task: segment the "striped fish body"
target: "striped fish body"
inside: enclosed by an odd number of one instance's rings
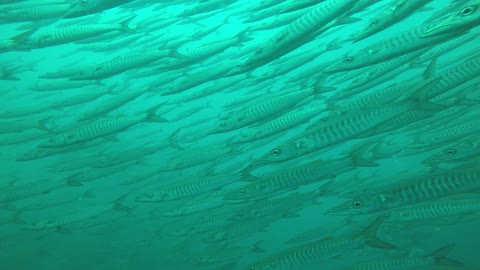
[[[417,221],[454,216],[458,215],[478,213],[480,209],[480,199],[447,199],[445,200],[440,200],[432,202],[426,202],[403,207],[392,209],[383,214],[387,217],[385,222],[398,222]]]
[[[21,47],[34,48],[40,48],[63,44],[64,44],[92,37],[95,37],[106,33],[120,31],[124,31],[128,28],[119,24],[97,24],[93,25],[89,25],[73,26],[61,28],[54,30],[38,32],[32,34],[24,39],[23,40],[22,35],[16,37],[22,38],[18,40]],[[25,34],[28,35],[28,32]]]
[[[97,205],[80,209],[76,209],[66,213],[56,216],[51,217],[46,219],[41,219],[35,222],[28,224],[23,228],[27,229],[36,229],[38,230],[52,228],[57,228],[69,224],[76,223],[89,220],[98,216],[103,213],[113,209],[116,204],[112,204],[102,205]]]
[[[254,163],[259,164],[277,162],[285,160],[289,160],[324,148],[346,140],[369,130],[373,133],[375,127],[384,122],[407,110],[412,108],[412,104],[407,103],[380,107],[361,112],[349,113],[345,116],[322,125],[312,127],[306,131],[276,147],[267,154]]]
[[[352,157],[348,157],[330,161],[326,160],[319,160],[312,162],[279,172],[269,176],[263,177],[245,186],[239,190],[226,195],[224,199],[231,200],[248,200],[254,198],[259,199],[267,197],[276,192],[290,189],[309,184],[334,177],[335,175],[349,170],[355,168],[355,162]]]
[[[363,49],[346,56],[340,61],[323,70],[327,73],[352,70],[376,64],[412,52],[426,48],[459,36],[459,34],[448,34],[436,36],[435,37],[423,38],[423,33],[432,25],[423,25],[416,28],[408,30],[370,45]]]
[[[221,188],[238,180],[235,177],[223,175],[218,175],[216,176],[209,176],[194,178],[184,182],[167,186],[154,191],[145,193],[137,197],[137,201],[146,202],[155,202],[168,201],[191,197],[197,195],[204,193],[213,191]]]
[[[294,127],[303,123],[307,121],[324,112],[324,106],[320,107],[306,108],[302,110],[290,112],[282,115],[275,119],[258,126],[250,128],[242,132],[241,136],[234,138],[233,142],[237,143],[244,142],[248,142],[261,139],[277,134],[290,128]]]
[[[467,136],[477,134],[480,130],[480,120],[473,120],[467,122],[450,127],[443,127],[443,130],[431,133],[427,135],[425,134],[420,134],[417,139],[415,146],[415,148],[422,147],[432,147],[432,148],[441,144],[451,142],[457,139],[461,139]]]
[[[266,216],[268,217],[259,218],[255,219],[236,222],[229,224],[222,228],[218,229],[211,233],[209,233],[208,238],[203,239],[206,242],[217,242],[215,243],[224,242],[229,242],[252,234],[259,231],[267,226],[277,218],[272,216]]]
[[[191,214],[203,212],[221,207],[224,205],[224,200],[220,197],[213,197],[211,198],[202,199],[198,199],[189,202],[185,204],[178,208],[168,211],[163,214],[166,216],[178,216],[191,215]]]
[[[253,123],[258,122],[270,116],[288,109],[299,102],[311,96],[315,93],[316,89],[310,87],[309,89],[301,90],[289,93],[283,94],[252,106],[247,107],[243,110],[231,115],[228,119],[219,123],[216,129],[212,129],[211,133],[225,132],[241,128]]]
[[[320,240],[294,247],[272,256],[263,259],[244,269],[247,270],[253,269],[258,270],[268,270],[272,269],[279,270],[285,270],[300,269],[305,265],[322,261],[346,251],[361,246],[362,242],[357,239],[350,237],[345,238]]]
[[[355,1],[351,0],[340,1],[336,0],[328,0],[330,1],[323,2],[314,7],[306,14],[302,16],[287,26],[277,34],[273,36],[260,48],[244,63],[242,68],[246,71],[251,70],[259,66],[266,64],[295,49],[316,36],[313,34],[349,9]]]
[[[480,171],[477,169],[470,169],[466,170],[454,170],[421,177],[416,177],[400,182],[396,185],[387,187],[383,190],[378,190],[378,194],[374,195],[367,195],[363,198],[356,198],[328,211],[328,214],[367,214],[380,212],[394,208],[413,204],[469,192],[480,189]]]
[[[159,166],[159,171],[166,171],[179,170],[196,166],[208,163],[219,159],[232,152],[232,148],[228,147],[212,147],[208,146],[206,147],[200,147],[200,148],[183,151],[176,155],[170,158],[169,162],[166,163]]]
[[[478,77],[480,73],[480,53],[477,53],[476,55],[462,63],[450,69],[441,75],[441,78],[438,83],[428,90],[428,98],[430,98],[432,102],[448,99],[456,94],[455,87],[467,82]]]
[[[124,163],[140,159],[144,157],[152,154],[158,151],[162,146],[160,145],[145,145],[145,146],[129,149],[128,150],[113,154],[107,154],[103,155],[98,159],[96,161],[93,167],[98,168],[103,168],[115,166]]]
[[[121,131],[139,123],[147,119],[147,115],[136,117],[122,117],[114,118],[100,119],[89,124],[75,128],[52,137],[47,141],[39,145],[39,147],[62,147],[77,144],[83,142],[92,140],[96,138],[104,137],[113,133]]]
[[[36,181],[32,183],[0,189],[0,203],[4,203],[14,201],[31,197],[42,194],[47,193],[53,190],[68,184],[65,180],[48,180]]]
[[[12,22],[37,21],[41,20],[50,19],[60,18],[68,12],[70,5],[66,4],[58,5],[34,6],[27,8],[16,9],[1,13],[0,16],[0,22]]]
[[[80,117],[77,119],[80,121],[91,119],[105,114],[133,100],[149,90],[147,87],[138,87],[140,88],[133,89],[126,92],[123,92],[117,95],[111,95],[105,96],[104,100],[100,100],[103,102],[99,102],[98,106],[93,106],[89,108],[82,112]]]
[[[255,203],[238,211],[233,218],[235,220],[241,219],[243,220],[248,219],[252,219],[264,217],[271,215],[276,216],[281,216],[286,214],[293,210],[297,211],[305,206],[320,195],[318,192],[308,192],[304,193],[294,194],[287,197],[283,197],[275,199]]]
[[[413,12],[422,7],[433,0],[401,0],[394,2],[389,6],[371,19],[358,33],[354,35],[355,41],[358,41],[366,38],[402,20],[413,13]]]
[[[137,68],[154,62],[170,55],[170,51],[152,51],[150,52],[142,53],[134,55],[124,56],[120,56],[106,62],[99,64],[93,66],[81,71],[78,71],[74,74],[70,76],[70,80],[95,80],[107,78],[121,73],[131,69]]]
[[[478,136],[474,136],[469,138],[447,148],[446,148],[439,152],[434,154],[423,161],[423,163],[436,164],[446,162],[454,162],[459,161],[466,160],[472,157],[480,155],[480,139]]]

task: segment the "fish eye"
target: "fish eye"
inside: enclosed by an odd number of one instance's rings
[[[378,21],[374,20],[370,23],[370,26],[376,26],[377,22]]]
[[[80,3],[81,6],[85,6],[87,4],[87,0],[82,0]]]
[[[152,193],[148,193],[144,195],[148,198],[153,198],[153,194]]]
[[[389,219],[390,217],[391,216],[387,213],[386,213],[382,216],[386,219]]]
[[[358,201],[353,201],[352,204],[353,207],[356,208],[360,208],[362,205],[361,201],[356,200]]]
[[[225,127],[225,123],[224,122],[220,122],[219,125],[219,127],[223,127],[221,128]]]
[[[242,189],[238,192],[243,195],[244,193],[245,195],[245,190],[243,189]]]
[[[263,50],[263,48],[259,49],[256,51],[256,54],[261,54]]]
[[[447,149],[445,153],[449,156],[452,156],[456,154],[456,151],[453,149]]]
[[[353,59],[352,57],[348,57],[344,59],[344,62],[346,63],[350,63],[354,60]]]
[[[50,138],[49,141],[51,142],[55,142],[55,138]]]
[[[272,150],[271,154],[275,156],[279,155],[280,154],[280,150],[276,149]]]
[[[471,7],[467,7],[463,9],[462,9],[460,13],[463,15],[469,15],[473,12],[473,8]]]

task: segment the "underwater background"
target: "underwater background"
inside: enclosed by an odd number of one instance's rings
[[[0,161],[0,262],[3,269],[334,269],[479,269],[480,151],[480,55],[478,51],[480,1],[412,0],[355,1],[347,0],[246,0],[162,1],[62,0],[0,1]]]

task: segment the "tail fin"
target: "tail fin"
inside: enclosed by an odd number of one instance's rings
[[[436,264],[438,265],[459,266],[463,266],[464,264],[462,263],[449,258],[447,256],[455,246],[455,244],[449,244],[447,245],[442,247],[432,252],[430,255],[435,261]]]
[[[383,222],[386,216],[382,215],[376,219],[360,233],[357,237],[363,240],[363,242],[367,245],[372,247],[388,249],[393,249],[397,247],[380,239],[376,236],[378,229]]]
[[[121,31],[123,31],[127,33],[135,33],[136,31],[136,29],[129,26],[129,25],[134,18],[136,18],[137,15],[136,14],[120,22],[119,24]]]
[[[168,120],[157,115],[157,111],[165,104],[163,103],[159,103],[161,104],[156,105],[148,110],[146,114],[146,119],[144,119],[148,122],[168,122]]]

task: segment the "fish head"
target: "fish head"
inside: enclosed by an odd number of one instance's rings
[[[362,67],[367,66],[369,62],[371,62],[370,58],[371,56],[379,53],[381,49],[377,48],[366,48],[355,53],[349,53],[345,55],[342,59],[325,68],[322,72],[325,73],[333,73],[343,71],[347,71],[356,69]]]
[[[358,215],[374,213],[381,210],[381,201],[375,196],[366,196],[362,198],[357,198],[351,199],[346,202],[339,205],[331,209],[326,212],[327,215],[353,215],[360,214]]]
[[[356,33],[351,36],[351,39],[355,42],[357,42],[366,38],[380,31],[384,28],[383,24],[383,20],[380,18],[372,18],[363,28]]]
[[[51,219],[44,219],[46,220],[41,220],[30,222],[24,225],[23,229],[36,230],[40,230],[48,228],[55,227],[56,225],[55,220]]]
[[[457,32],[467,31],[472,27],[480,23],[480,0],[475,1],[471,1],[465,5],[455,14],[449,17],[435,25],[424,33],[422,37],[429,37],[436,36],[444,34],[451,34]]]
[[[224,231],[219,231],[221,232],[217,232],[213,233],[206,238],[205,241],[208,242],[218,242],[222,241],[227,240],[227,233]]]
[[[234,143],[247,142],[253,140],[254,140],[256,132],[255,130],[251,129],[247,130],[245,130],[240,133],[240,135],[234,138],[233,138],[232,142]]]
[[[277,269],[278,265],[273,262],[269,262],[271,261],[267,262],[259,262],[244,269],[245,270],[273,270]]]
[[[475,149],[473,145],[467,142],[462,142],[460,143],[455,145],[442,150],[442,151],[436,153],[421,162],[425,164],[436,163],[437,163],[453,161],[464,157],[469,156],[469,154],[474,152],[476,151],[472,149]]]
[[[112,163],[112,159],[108,156],[103,155],[95,162],[94,167],[98,168],[102,168],[110,166]]]
[[[263,156],[257,160],[252,162],[251,165],[256,166],[260,165],[267,164],[275,163],[292,159],[301,155],[301,154],[308,153],[309,144],[306,140],[301,139],[293,141],[288,141],[272,149],[267,153]]]
[[[234,122],[236,118],[234,117],[232,117],[224,120],[220,120],[220,121],[216,123],[215,127],[214,127],[210,130],[209,134],[214,134],[219,133],[226,132],[231,130],[233,126],[233,122]]]
[[[136,201],[141,202],[155,202],[167,200],[169,196],[168,192],[164,192],[158,191],[160,192],[147,192],[140,195],[136,197]]]
[[[40,144],[39,147],[43,147],[47,148],[58,147],[64,146],[66,142],[65,137],[66,136],[60,135],[59,136],[55,136],[51,137],[46,141],[45,142]]]

